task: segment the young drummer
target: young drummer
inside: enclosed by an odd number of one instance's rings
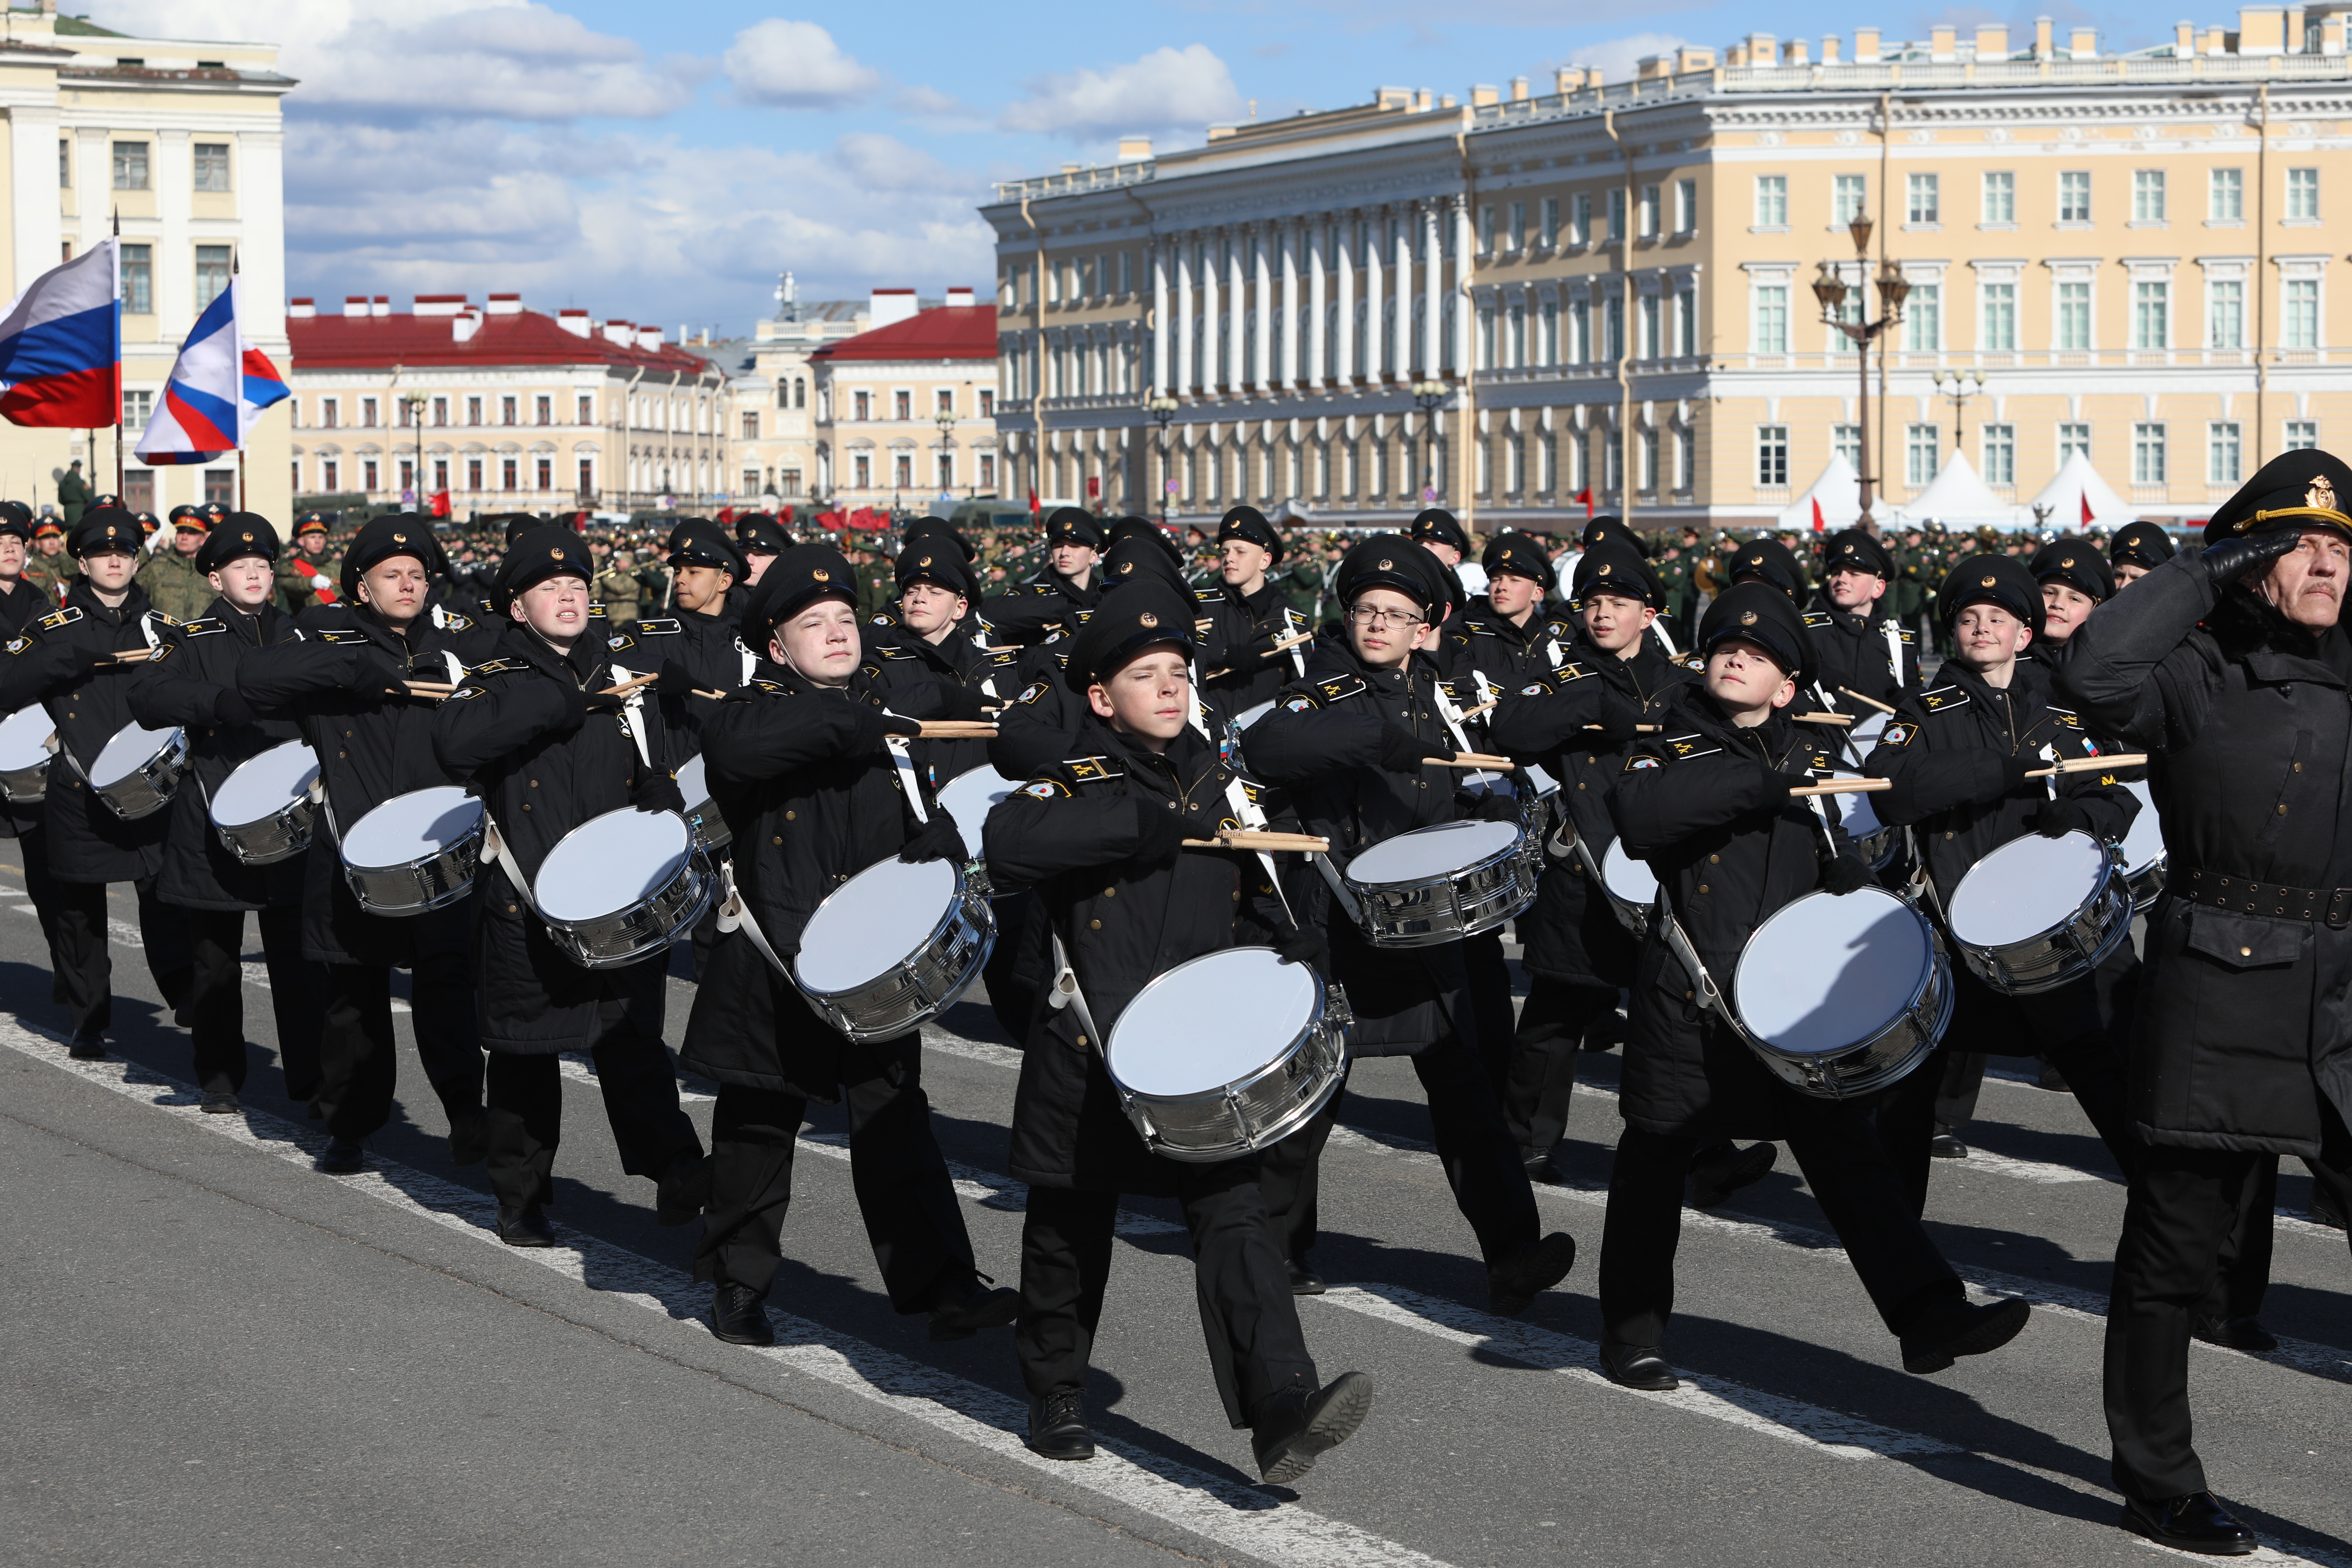
[[[441,766],[481,797],[501,839],[497,865],[481,872],[478,956],[480,1039],[488,1050],[488,1174],[499,1202],[499,1234],[511,1247],[551,1246],[552,1168],[562,1132],[562,1091],[556,1057],[565,1051],[591,1052],[625,1173],[658,1181],[660,1223],[683,1226],[698,1213],[709,1179],[699,1139],[681,1108],[663,1034],[667,953],[594,971],[572,960],[545,931],[530,891],[544,858],[570,833],[607,812],[682,810],[658,724],[618,696],[602,621],[589,616],[593,558],[572,530],[547,526],[523,529],[509,544],[493,591],[493,606],[510,617],[495,658],[473,668],[436,713],[431,740]]]
[[[1031,1184],[1023,1243],[1022,1311],[1015,1339],[1032,1402],[1030,1445],[1047,1457],[1082,1460],[1094,1452],[1083,1399],[1086,1371],[1107,1288],[1118,1199],[1122,1192],[1176,1196],[1193,1237],[1200,1310],[1213,1368],[1232,1426],[1249,1428],[1264,1480],[1288,1485],[1357,1428],[1370,1406],[1371,1380],[1351,1372],[1323,1387],[1304,1342],[1281,1254],[1267,1224],[1255,1157],[1195,1164],[1152,1154],[1121,1112],[1100,1053],[1124,1010],[1154,977],[1185,961],[1232,947],[1245,904],[1267,925],[1289,924],[1254,855],[1182,847],[1240,821],[1230,802],[1236,773],[1192,725],[1193,639],[1190,596],[1146,581],[1106,599],[1074,641],[1066,679],[1087,700],[1076,756],[1049,768],[990,815],[985,843],[991,871],[1035,886],[1079,998],[1062,1010],[1041,1005],[1030,1030],[1013,1113],[1012,1172]],[[1318,946],[1311,936],[1284,944],[1296,962]]]
[[[1786,710],[1816,673],[1806,627],[1792,601],[1778,587],[1753,582],[1731,586],[1710,607],[1698,630],[1706,681],[1680,697],[1662,734],[1637,742],[1611,804],[1626,847],[1651,864],[1665,897],[1636,962],[1620,1105],[1625,1121],[1612,1173],[1600,1276],[1603,1372],[1626,1387],[1661,1391],[1679,1384],[1662,1352],[1671,1306],[1685,1170],[1702,1138],[1759,1135],[1787,1142],[1889,1330],[1900,1336],[1905,1370],[1928,1373],[2004,1343],[2021,1329],[2030,1310],[2021,1300],[1972,1308],[1958,1279],[1924,1232],[1862,1106],[1801,1095],[1763,1067],[1716,1006],[1751,934],[1781,906],[1817,889],[1843,895],[1863,888],[1870,873],[1806,800],[1790,795],[1830,764],[1818,737],[1790,720]],[[1679,929],[1700,969],[1677,953],[1668,933]]]
[[[856,583],[847,562],[829,545],[813,542],[785,549],[763,571],[742,623],[763,654],[750,684],[713,709],[705,725],[706,776],[733,837],[734,921],[718,936],[687,1027],[681,1062],[721,1084],[713,1116],[711,1194],[695,1263],[696,1278],[714,1283],[713,1331],[729,1343],[772,1343],[765,1303],[779,1265],[795,1142],[810,1100],[846,1105],[854,1190],[894,1310],[928,1313],[933,1340],[961,1339],[1011,1321],[1017,1303],[1011,1289],[984,1289],[922,1088],[919,1033],[855,1044],[827,1024],[786,976],[812,913],[842,882],[884,860],[961,859],[966,852],[953,823],[930,802],[912,767],[899,767],[887,743],[942,712],[947,692],[934,683],[885,694],[862,666]]]

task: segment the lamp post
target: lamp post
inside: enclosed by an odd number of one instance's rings
[[[1177,399],[1162,394],[1150,397],[1146,404],[1146,410],[1157,424],[1159,431],[1159,449],[1161,459],[1160,489],[1160,525],[1164,532],[1169,527],[1169,496],[1173,487],[1169,455],[1170,424],[1179,408]]]
[[[1818,275],[1811,286],[1822,309],[1823,323],[1840,331],[1856,344],[1859,367],[1859,525],[1874,537],[1879,533],[1873,513],[1874,477],[1869,473],[1871,447],[1869,437],[1869,353],[1871,342],[1901,320],[1902,307],[1911,287],[1888,262],[1875,280],[1882,312],[1875,321],[1868,321],[1863,283],[1850,286],[1857,295],[1857,321],[1845,321],[1840,313],[1850,287],[1827,260],[1818,264]],[[1864,215],[1857,215],[1848,226],[1855,247],[1857,272],[1867,272],[1867,248],[1874,224]]]
[[[418,502],[422,502],[426,491],[423,441],[424,412],[427,400],[424,394],[417,392],[401,394],[400,402],[407,413],[415,435],[415,462],[414,493]]]
[[[934,417],[940,433],[940,450],[952,453],[952,432],[959,419],[951,405],[941,405]],[[942,495],[951,497],[951,468],[950,479],[940,488]]]
[[[1449,388],[1442,382],[1433,380],[1412,384],[1409,392],[1424,415],[1428,423],[1424,482],[1425,500],[1434,500],[1435,412],[1449,395]]]
[[[1955,452],[1962,450],[1963,412],[1965,401],[1984,391],[1985,382],[1980,373],[1972,369],[1964,373],[1939,371],[1934,374],[1933,383],[1938,394],[1951,400],[1955,407]]]

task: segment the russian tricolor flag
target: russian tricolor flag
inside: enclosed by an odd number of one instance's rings
[[[15,300],[0,321],[0,416],[19,426],[92,428],[118,424],[121,405],[121,342],[117,242],[110,237],[87,252],[40,276]]]
[[[158,404],[134,451],[142,460],[154,464],[194,464],[207,462],[239,447],[264,408],[290,395],[286,384],[264,353],[243,344],[238,305],[242,279],[233,276],[229,287],[205,309],[186,338]]]

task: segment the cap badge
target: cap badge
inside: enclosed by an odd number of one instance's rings
[[[1739,623],[1744,626],[1752,626],[1757,623],[1759,616],[1756,611],[1750,610],[1743,613]]]
[[[1139,613],[1138,621],[1139,625],[1145,627],[1156,627],[1159,623],[1159,619],[1155,613],[1146,611]]]
[[[811,574],[814,580],[819,582],[829,582],[829,572],[822,568],[817,568],[813,571]]]
[[[249,531],[246,531],[241,534],[242,542],[254,542],[254,535]]]
[[[930,566],[933,563],[932,558],[928,556],[919,558],[918,563],[919,566],[925,567]]]
[[[2062,567],[2070,568],[2074,565],[2074,560],[2071,557],[2062,558],[2061,563]]]
[[[1119,570],[1122,575],[1130,574],[1134,568],[1134,563],[1131,561],[1122,562]]]
[[[1387,571],[1394,569],[1392,560],[1383,559],[1378,563],[1377,570]]]
[[[2306,493],[2305,503],[2311,507],[2327,510],[2336,510],[2336,499],[2331,480],[2325,476],[2318,476],[2312,480]]]
[[[1612,570],[1612,563],[1603,563],[1597,570],[1596,575],[1605,576],[1609,575]]]
[[[1986,588],[1993,587],[1996,583],[1996,579],[1993,575],[1988,574],[1981,578],[1979,585]]]

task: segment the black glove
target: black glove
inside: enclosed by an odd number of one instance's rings
[[[1167,805],[1149,795],[1132,796],[1137,812],[1138,837],[1135,858],[1150,865],[1172,861],[1181,851],[1185,838],[1190,836],[1182,814],[1168,809]]]
[[[2200,558],[2217,591],[2295,550],[2301,537],[2300,530],[2284,528],[2228,539],[2203,551]]]
[[[920,721],[901,717],[862,703],[852,703],[856,726],[848,750],[853,752],[861,752],[880,748],[887,736],[919,737],[920,732]]]
[[[1819,889],[1839,897],[1848,894],[1872,884],[1872,871],[1864,861],[1851,855],[1841,855],[1822,868]]]
[[[252,724],[258,717],[252,706],[235,687],[224,687],[217,693],[215,703],[215,723],[232,726]]]
[[[1768,789],[1767,805],[1776,808],[1786,804],[1794,789],[1820,782],[1808,773],[1778,771],[1767,768],[1763,771]]]
[[[583,699],[585,711],[589,713],[611,713],[622,711],[626,705],[627,696],[602,689],[583,692]]]
[[[2001,789],[2004,795],[2015,792],[2027,783],[2027,776],[2040,760],[2024,754],[2001,758],[2002,776]]]
[[[1390,722],[1384,725],[1379,742],[1379,763],[1384,770],[1407,774],[1418,774],[1427,760],[1451,761],[1456,754],[1454,751],[1424,742],[1400,724]]]
[[[653,689],[659,697],[667,698],[684,697],[697,689],[698,683],[692,672],[674,658],[663,660]]]
[[[1640,719],[1639,711],[1617,693],[1611,691],[1602,694],[1596,729],[1589,729],[1581,732],[1588,737],[1597,737],[1600,741],[1612,745],[1624,743],[1635,738]]]
[[[929,820],[912,835],[899,851],[898,859],[908,864],[949,859],[960,865],[969,862],[971,858],[955,822],[946,812],[934,806]]]
[[[2070,831],[2079,831],[2096,838],[2089,814],[2077,801],[2063,796],[2050,800],[2042,806],[2034,820],[2035,830],[2042,837],[2054,839]]]
[[[1320,970],[1328,966],[1329,952],[1328,941],[1318,926],[1299,926],[1282,937],[1274,944],[1278,956],[1283,963],[1303,964]]]
[[[673,776],[660,768],[647,768],[643,771],[632,794],[631,805],[634,809],[646,813],[671,812],[683,816],[687,810],[687,804]]]
[[[78,647],[72,650],[72,667],[77,679],[91,676],[100,666],[112,662],[114,657],[111,651],[85,647]]]
[[[354,661],[354,689],[362,691],[405,694],[406,689],[404,683],[409,677],[407,670],[391,657],[372,646],[358,649]]]
[[[1470,803],[1469,816],[1479,821],[1492,823],[1516,823],[1518,819],[1518,806],[1515,797],[1492,790]]]

